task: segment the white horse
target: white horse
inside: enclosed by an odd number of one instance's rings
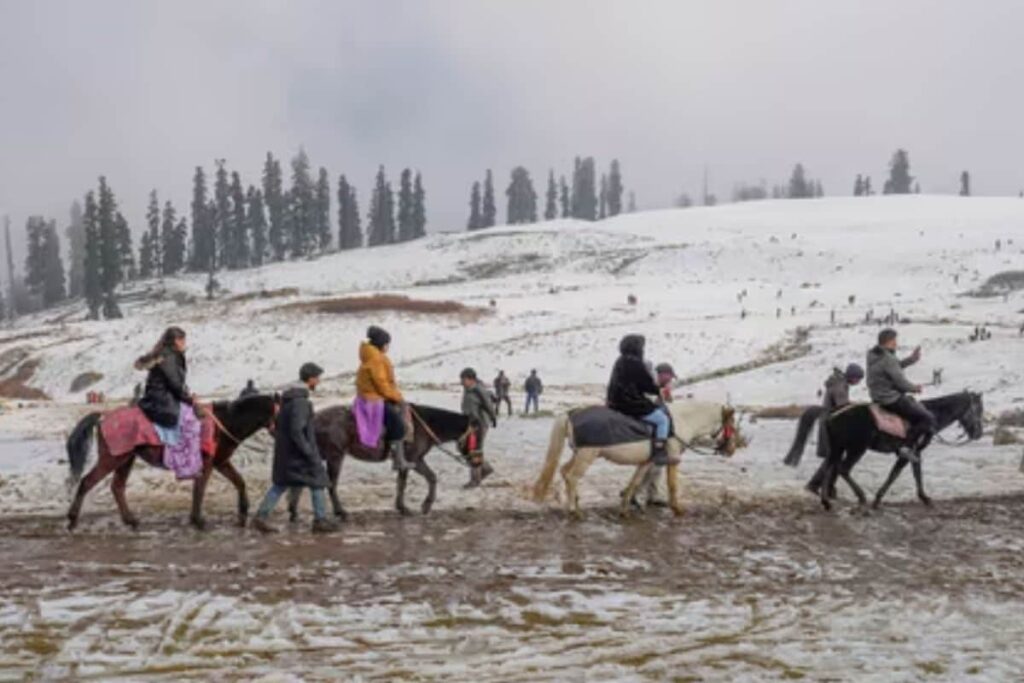
[[[651,445],[649,440],[628,442],[609,446],[577,448],[574,442],[569,412],[557,417],[552,428],[548,450],[544,467],[533,489],[533,499],[540,503],[546,497],[567,440],[573,452],[572,457],[561,469],[566,488],[568,512],[577,517],[581,516],[578,495],[578,484],[588,468],[600,457],[614,463],[636,467],[636,472],[622,495],[622,514],[628,516],[631,500],[644,475],[650,467]],[[716,440],[715,451],[730,457],[742,443],[735,421],[735,408],[721,404],[695,401],[681,401],[667,404],[674,426],[674,436],[668,440],[667,447],[670,463],[667,467],[667,475],[670,507],[679,516],[683,512],[678,493],[678,466],[681,454],[697,439],[710,437]]]

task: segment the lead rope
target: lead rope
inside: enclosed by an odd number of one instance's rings
[[[443,453],[463,466],[469,468],[470,466],[466,459],[452,452],[447,449],[425,421],[410,404],[409,410],[414,419],[421,425],[435,447]],[[472,431],[469,427],[460,439],[464,438]]]

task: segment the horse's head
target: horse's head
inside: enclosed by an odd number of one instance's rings
[[[239,432],[238,437],[243,440],[260,429],[266,429],[273,436],[276,425],[276,420],[281,404],[280,394],[256,394],[235,400],[229,407],[229,413],[232,417],[231,421],[238,423],[236,427]]]
[[[975,392],[965,391],[964,394],[967,399],[967,405],[966,409],[962,411],[957,419],[964,431],[971,440],[975,440],[979,439],[983,436],[984,428],[984,411],[982,394]]]

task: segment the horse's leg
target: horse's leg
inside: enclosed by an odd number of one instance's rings
[[[649,461],[637,466],[632,477],[626,487],[621,494],[621,500],[620,515],[627,518],[631,513],[631,509],[634,504],[638,488],[648,483],[648,478],[652,470],[656,470]]]
[[[578,450],[562,470],[563,477],[565,481],[570,514],[577,519],[583,518],[582,512],[579,505],[578,484],[588,468],[597,458],[599,451],[595,449],[582,449]]]
[[[250,504],[247,495],[247,488],[243,477],[233,465],[229,459],[225,459],[216,463],[215,467],[219,473],[229,480],[235,487],[238,495],[237,510],[237,524],[241,527],[246,527]]]
[[[397,479],[396,510],[403,516],[408,516],[412,514],[410,510],[406,506],[404,501],[406,488],[408,480],[409,469],[403,469],[398,472]]]
[[[428,493],[422,504],[421,509],[424,515],[429,513],[436,499],[437,477],[433,470],[426,464],[424,457],[417,458],[415,466],[415,471],[424,477],[428,485]]]
[[[69,530],[73,530],[77,525],[84,499],[88,492],[99,483],[118,466],[119,461],[110,455],[100,436],[97,462],[87,475],[80,481],[75,498],[67,514]]]
[[[347,519],[347,514],[342,505],[337,492],[337,487],[340,475],[344,457],[344,452],[336,456],[330,454],[327,459],[327,466],[330,482],[328,490],[335,516],[342,520]]]
[[[679,484],[678,477],[679,463],[671,463],[666,467],[667,485],[669,496],[669,505],[673,512],[677,516],[682,516],[684,512],[679,496]]]
[[[124,461],[115,468],[113,478],[111,482],[111,490],[123,521],[128,526],[133,529],[137,529],[139,525],[139,520],[131,511],[128,507],[125,494],[127,481],[132,468],[135,456],[134,453],[125,456]]]
[[[925,493],[923,485],[923,477],[922,464],[919,462],[914,462],[912,468],[916,484],[918,499],[926,506],[931,507],[933,503],[932,499]]]
[[[192,509],[191,511],[190,520],[193,527],[199,530],[204,530],[206,527],[206,523],[202,513],[202,509],[206,488],[213,469],[213,460],[215,456],[207,458],[203,458],[202,468],[199,474],[193,481]]]
[[[873,505],[876,509],[880,508],[883,498],[904,469],[907,465],[909,461],[903,458],[897,458],[886,480],[876,494]]]
[[[865,493],[852,477],[852,470],[863,456],[865,452],[864,449],[856,452],[848,452],[847,456],[840,470],[840,474],[844,481],[850,486],[857,498],[859,506],[863,508],[869,504]]]

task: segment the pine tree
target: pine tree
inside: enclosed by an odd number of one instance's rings
[[[212,230],[216,246],[214,270],[226,267],[231,269],[234,265],[234,232],[230,198],[231,192],[226,165],[226,160],[218,158],[215,162],[217,169],[215,173],[212,209]]]
[[[176,212],[171,202],[165,201],[162,218],[160,239],[161,245],[161,272],[165,275],[175,275],[183,269],[185,261],[185,234],[179,231],[176,221]],[[184,217],[180,225],[184,226]]]
[[[398,199],[397,228],[398,232],[397,241],[402,242],[414,239],[412,173],[410,169],[406,168],[401,172]]]
[[[69,247],[68,288],[68,298],[76,298],[82,296],[84,291],[85,237],[82,206],[76,199],[71,205],[70,214],[70,222],[66,231]]]
[[[619,215],[622,211],[622,197],[624,192],[624,188],[622,182],[620,166],[618,160],[613,160],[608,178],[607,193],[607,215],[613,217]]]
[[[24,283],[32,295],[42,298],[44,284],[46,275],[45,271],[44,234],[46,230],[47,224],[44,218],[40,216],[30,216],[26,223],[27,243],[26,247],[27,253],[26,258]]]
[[[592,221],[596,220],[598,216],[598,197],[596,187],[596,173],[594,160],[591,156],[581,160],[578,156],[574,164],[574,170],[571,200],[572,214],[574,218]]]
[[[811,197],[813,196],[813,184],[809,184],[806,178],[805,169],[799,162],[794,168],[789,181],[788,190],[788,197],[792,199],[797,199]]]
[[[153,277],[154,269],[154,263],[153,244],[150,234],[147,230],[140,239],[139,258],[139,277],[144,280]]]
[[[369,227],[368,246],[376,246],[394,243],[396,237],[395,232],[394,201],[392,189],[386,178],[384,167],[380,166],[377,174],[369,211]]]
[[[97,216],[99,231],[99,245],[100,249],[99,268],[102,296],[103,316],[107,319],[123,318],[116,298],[116,288],[122,281],[125,275],[122,249],[124,245],[121,229],[123,218],[117,210],[116,199],[105,178],[101,176],[99,180],[99,194]]]
[[[960,179],[960,196],[971,196],[970,183],[970,175],[968,171],[964,170],[961,174]]]
[[[627,210],[629,213],[633,213],[637,211],[637,208],[635,194],[633,191],[630,191],[628,198],[628,205]]]
[[[83,214],[83,229],[85,236],[85,252],[83,256],[83,291],[89,310],[89,319],[98,320],[103,300],[102,257],[102,245],[99,220],[99,212],[94,191],[89,191],[85,197],[85,208]]]
[[[316,241],[315,208],[315,190],[310,171],[310,162],[303,147],[292,161],[291,218],[290,249],[293,258],[306,256],[310,254]]]
[[[245,220],[247,231],[252,240],[251,249],[251,265],[258,267],[263,265],[267,252],[267,223],[262,194],[256,187],[249,185],[246,196],[247,210]]]
[[[608,180],[606,175],[602,174],[600,179],[599,200],[599,205],[598,218],[603,221],[608,215]]]
[[[527,169],[521,166],[512,170],[510,184],[506,192],[508,201],[507,208],[507,223],[511,225],[518,224],[533,223],[537,222],[537,196]]]
[[[248,228],[248,223],[246,213],[246,199],[238,172],[232,172],[229,190],[230,202],[230,218],[229,225],[231,237],[230,256],[228,267],[234,269],[241,269],[250,266],[250,252]]]
[[[863,188],[863,196],[872,196],[873,192],[871,185],[871,180],[870,176],[866,176],[864,181]]]
[[[208,219],[208,194],[205,174],[201,166],[197,166],[193,179],[193,190],[191,206],[192,238],[191,270],[198,272],[207,272],[215,262],[215,240],[211,224]]]
[[[470,231],[480,230],[483,226],[483,220],[481,212],[481,185],[479,181],[475,181],[472,186],[471,190],[470,205],[470,215],[466,228]]]
[[[910,194],[913,182],[913,178],[910,174],[910,167],[909,156],[906,150],[900,148],[894,154],[890,163],[890,176],[885,185],[885,194]]]
[[[6,259],[8,282],[9,286],[8,309],[9,319],[12,320],[16,317],[17,312],[17,303],[14,291],[16,280],[13,255],[10,232],[10,221],[9,217],[5,216],[4,223],[4,235]]]
[[[118,212],[116,219],[117,250],[121,264],[122,282],[135,280],[138,276],[132,242],[132,236],[130,227],[122,213]]]
[[[284,207],[282,170],[279,162],[268,152],[265,161],[262,180],[263,184],[263,195],[268,215],[268,236],[271,259],[275,261],[283,260],[287,251],[288,239],[288,234],[284,227]]]
[[[488,228],[496,225],[497,217],[497,209],[493,184],[492,170],[488,169],[485,176],[481,212],[481,228]]]
[[[147,223],[147,232],[142,246],[146,247],[148,242],[148,264],[142,264],[142,253],[140,249],[140,262],[139,266],[140,276],[144,279],[160,275],[162,271],[162,252],[160,236],[160,228],[161,218],[157,192],[154,188],[150,194],[146,217]]]
[[[853,194],[856,197],[862,196],[864,193],[864,185],[863,180],[861,174],[858,174],[855,180]]]
[[[561,215],[562,218],[567,218],[571,217],[571,205],[569,187],[564,175],[560,177],[559,197],[560,201]]]
[[[362,247],[363,239],[355,188],[348,183],[345,175],[341,175],[339,179],[337,199],[338,197],[339,249],[346,250]]]
[[[554,177],[553,170],[549,170],[549,175],[546,194],[546,199],[544,216],[545,220],[552,220],[558,217],[557,201],[558,197],[558,192]]]
[[[421,238],[426,236],[426,227],[427,223],[425,203],[425,190],[423,186],[421,173],[417,172],[414,179],[413,196],[413,234],[415,239]]]
[[[328,173],[324,167],[320,167],[315,192],[315,204],[314,229],[318,251],[325,252],[330,248],[332,241],[330,214],[330,185]]]
[[[65,283],[66,284],[64,268],[56,222],[52,220],[42,225],[40,261],[42,268],[42,281],[39,290],[44,308],[50,307],[64,300],[66,295]]]

